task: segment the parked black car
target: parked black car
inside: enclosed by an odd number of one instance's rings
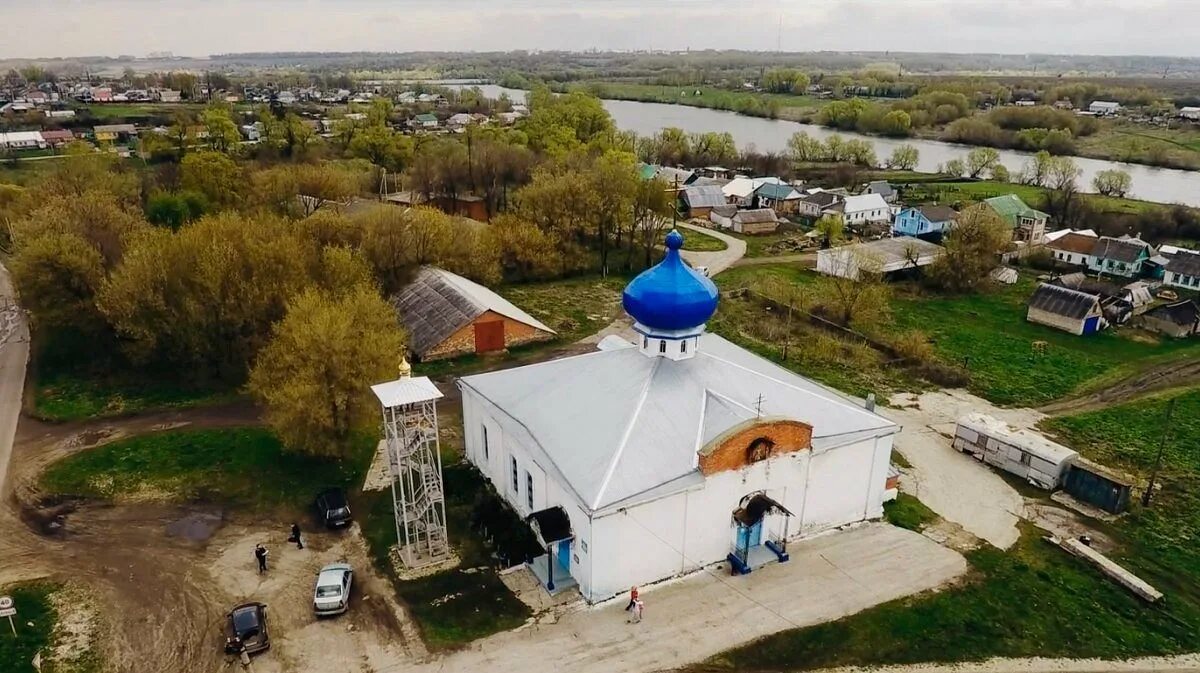
[[[236,607],[227,614],[227,635],[225,650],[227,654],[252,654],[269,649],[270,643],[266,620],[266,605],[258,602],[244,604]]]
[[[348,525],[351,521],[351,514],[347,499],[343,490],[339,488],[332,488],[324,491],[316,497],[315,506],[318,521],[331,529]]]

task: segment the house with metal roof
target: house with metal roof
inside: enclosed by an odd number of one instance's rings
[[[751,197],[751,208],[769,208],[781,215],[793,214],[797,211],[799,202],[803,195],[790,185],[781,181],[777,182],[772,181],[760,184],[754,191]]]
[[[845,197],[835,192],[824,190],[818,190],[802,197],[797,205],[797,215],[813,219],[819,218],[841,203]]]
[[[889,204],[895,203],[899,199],[899,194],[895,188],[886,180],[880,180],[878,181],[872,181],[868,183],[863,193],[866,194],[877,194],[883,198]]]
[[[942,236],[949,231],[958,215],[953,208],[943,205],[923,205],[925,206],[909,207],[901,209],[894,219],[892,229],[894,236],[906,236],[932,238]]]
[[[1134,238],[1118,238],[1102,236],[1094,241],[1087,265],[1090,270],[1100,274],[1115,275],[1124,277],[1135,278],[1141,275],[1144,263],[1153,255],[1153,249],[1147,242]]]
[[[986,199],[983,202],[1000,216],[1014,231],[1014,240],[1024,242],[1030,245],[1039,245],[1044,243],[1046,224],[1049,218],[1048,214],[1028,206],[1015,193]]]
[[[766,563],[787,561],[788,542],[882,515],[896,424],[845,397],[704,330],[719,301],[716,286],[681,260],[682,236],[673,231],[667,238],[665,259],[627,284],[621,303],[634,322],[635,341],[610,335],[595,352],[461,378],[465,454],[516,512],[530,522],[547,553],[528,564],[550,593],[576,586],[586,601],[598,602],[641,585],[697,571],[721,561],[741,573]]]
[[[1108,325],[1103,316],[1099,296],[1071,288],[1045,283],[1041,283],[1035,290],[1028,301],[1027,321],[1048,326],[1076,335],[1084,335],[1096,333]]]
[[[681,209],[687,218],[708,218],[711,210],[717,207],[727,205],[725,197],[721,187],[713,185],[701,185],[697,186],[691,186],[681,189],[679,197]]]
[[[816,271],[821,274],[857,280],[863,274],[886,275],[904,271],[910,271],[933,264],[944,252],[942,246],[914,237],[900,236],[818,250]]]
[[[1183,338],[1200,334],[1200,307],[1195,300],[1188,299],[1160,306],[1142,315],[1142,325],[1147,329],[1177,338]]]
[[[887,223],[891,221],[892,217],[891,209],[882,196],[874,193],[848,196],[844,198],[842,214],[846,225],[850,226],[863,225],[871,223]]]
[[[730,227],[734,232],[748,235],[774,233],[779,228],[779,220],[774,210],[765,207],[757,209],[747,209],[736,212],[730,219]]]
[[[1054,260],[1064,264],[1083,267],[1089,267],[1091,263],[1091,254],[1099,238],[1092,232],[1085,233],[1073,231],[1069,231],[1064,234],[1056,236],[1052,239],[1048,236],[1046,246]]]
[[[1170,256],[1165,268],[1163,281],[1167,285],[1193,290],[1200,290],[1200,251],[1192,251],[1180,248]]]
[[[415,358],[422,362],[470,354],[500,351],[511,347],[554,338],[555,331],[488,288],[445,270],[428,266],[420,269],[413,281],[391,299],[400,321],[409,334],[408,348]]]

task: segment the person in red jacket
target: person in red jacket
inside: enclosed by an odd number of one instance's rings
[[[638,586],[633,586],[630,592],[630,600],[625,610],[628,612],[634,608],[638,600],[639,595]]]

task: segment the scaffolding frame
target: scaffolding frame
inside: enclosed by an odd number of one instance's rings
[[[400,403],[391,403],[381,395],[383,418],[383,432],[388,459],[399,559],[408,569],[416,569],[448,560],[452,555],[447,533],[442,469],[436,401],[441,396],[426,378],[408,380],[420,384],[428,384],[434,393],[423,397],[408,396]]]

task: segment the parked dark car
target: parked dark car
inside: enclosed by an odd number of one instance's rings
[[[339,488],[332,488],[324,491],[318,495],[315,501],[316,514],[319,522],[330,528],[335,528],[348,525],[351,521],[351,514],[347,499],[343,490]]]
[[[227,614],[227,635],[225,650],[227,654],[252,654],[269,649],[270,643],[266,620],[266,605],[258,602],[244,604],[236,607]]]

